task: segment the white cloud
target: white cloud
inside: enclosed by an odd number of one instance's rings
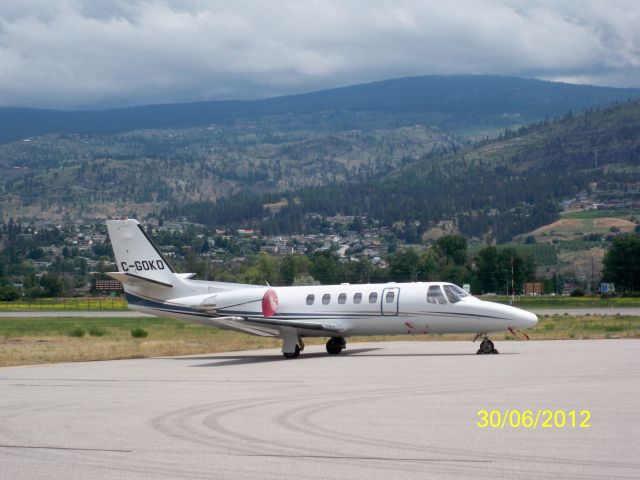
[[[0,105],[47,106],[69,108],[228,98],[252,98],[417,74],[475,73],[521,75],[593,83],[640,87],[640,4],[634,1],[576,2],[491,0],[483,2],[468,0],[449,2],[415,0],[233,1],[197,0],[135,1],[113,0],[27,0],[0,5]]]

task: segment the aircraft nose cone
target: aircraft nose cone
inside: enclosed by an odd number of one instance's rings
[[[537,315],[531,312],[526,311],[522,310],[521,313],[521,320],[523,324],[523,328],[529,328],[533,327],[537,324],[538,320],[538,319]]]

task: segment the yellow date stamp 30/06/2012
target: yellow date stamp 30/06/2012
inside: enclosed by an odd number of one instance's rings
[[[477,412],[478,420],[476,424],[480,428],[485,428],[502,429],[509,428],[514,429],[518,428],[533,429],[541,428],[545,429],[576,428],[590,428],[591,411],[585,409],[581,410],[567,410],[559,409],[553,410],[549,409],[525,410],[512,409],[500,410],[495,409],[491,410],[482,409]]]

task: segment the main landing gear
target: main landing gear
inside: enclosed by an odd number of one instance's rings
[[[303,341],[300,336],[290,336],[290,335],[284,338],[283,347],[282,353],[285,358],[290,359],[296,358],[300,356],[300,353],[304,350],[305,346]]]
[[[326,344],[326,349],[329,354],[335,355],[340,354],[343,349],[346,348],[346,342],[344,338],[340,337],[332,337]]]
[[[299,345],[295,345],[295,348],[293,352],[283,352],[284,357],[288,359],[298,358],[302,350],[301,349]]]
[[[301,337],[297,336],[288,335],[283,337],[283,347],[282,352],[284,357],[288,359],[293,359],[299,357],[304,348],[304,343]],[[340,354],[346,347],[346,342],[344,338],[340,337],[332,337],[326,344],[326,349],[329,354],[334,355]]]
[[[474,341],[481,337],[484,338],[483,339],[477,352],[477,354],[497,354],[499,353],[497,349],[496,350],[493,343],[486,335],[478,334],[474,340]]]

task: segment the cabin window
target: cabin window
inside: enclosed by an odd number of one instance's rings
[[[353,299],[354,304],[360,304],[362,300],[362,293],[355,293]]]
[[[386,293],[385,299],[386,303],[393,303],[395,299],[395,292],[391,291],[390,291]]]
[[[331,295],[329,294],[324,294],[322,298],[322,304],[326,305],[330,303]]]
[[[306,298],[306,304],[309,305],[313,305],[315,299],[315,295],[313,294],[308,294]]]
[[[378,294],[375,292],[371,292],[369,296],[369,303],[375,303],[377,302]]]
[[[461,299],[459,295],[453,287],[453,285],[444,285],[443,287],[446,295],[450,303],[456,303],[460,301]]]
[[[440,287],[441,286],[433,285],[429,287],[427,294],[427,302],[433,304],[446,304],[447,302],[444,296]]]
[[[347,295],[346,293],[341,293],[338,298],[338,303],[340,304],[344,304],[346,303]]]

